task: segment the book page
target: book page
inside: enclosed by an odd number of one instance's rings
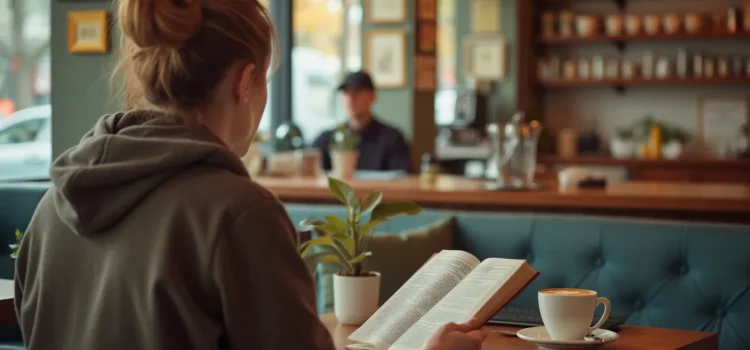
[[[408,329],[423,316],[466,277],[479,263],[478,259],[466,252],[451,250],[445,250],[433,256],[387,301],[358,329],[348,339],[370,344],[380,349],[386,349],[392,344]]]
[[[396,341],[391,350],[402,350],[423,349],[429,338],[433,336],[441,326],[449,322],[462,323],[469,321],[511,277],[524,263],[524,260],[517,260],[490,258],[481,263],[437,304]]]

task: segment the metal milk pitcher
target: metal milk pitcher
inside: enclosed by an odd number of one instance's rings
[[[542,130],[541,124],[536,121],[532,121],[528,124],[524,122],[524,113],[518,111],[508,124],[498,122],[490,124],[485,128],[491,140],[491,153],[488,166],[496,170],[496,182],[490,186],[494,189],[530,189],[535,188],[534,177],[536,169],[538,139]]]

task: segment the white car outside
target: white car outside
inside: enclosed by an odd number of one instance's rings
[[[40,105],[18,111],[6,118],[0,119],[0,181],[44,180],[49,178],[49,170],[51,163],[51,105]]]

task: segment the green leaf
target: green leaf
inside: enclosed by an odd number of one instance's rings
[[[354,207],[357,198],[355,193],[353,189],[347,184],[341,181],[331,177],[328,178],[329,188],[330,192],[339,199],[340,202],[350,208]]]
[[[372,253],[368,251],[367,251],[349,260],[348,263],[352,265],[362,263],[368,257],[372,255]]]
[[[360,235],[366,235],[370,233],[376,228],[382,224],[387,220],[384,219],[374,219],[376,220],[371,220],[366,224],[360,227]]]
[[[340,258],[335,254],[328,252],[322,252],[308,255],[303,258],[308,270],[312,276],[315,276],[318,264],[325,263],[335,263],[340,264],[341,262]]]
[[[17,229],[16,228],[15,235],[15,236],[17,240],[18,241],[22,240],[23,236],[24,233],[21,230]]]
[[[383,197],[382,192],[372,192],[365,197],[361,202],[361,210],[360,214],[364,214],[374,209],[381,201]]]
[[[339,234],[333,236],[334,242],[338,242],[342,245],[341,249],[345,250],[348,255],[348,259],[356,254],[355,249],[355,239],[352,237],[345,234]]]
[[[336,233],[343,233],[345,234],[347,230],[347,225],[345,221],[337,216],[333,215],[326,215],[325,218],[330,226],[335,227]]]
[[[325,223],[324,221],[317,219],[312,218],[308,218],[301,221],[300,221],[299,225],[305,227],[309,228],[313,228],[317,226],[324,225]]]
[[[336,246],[332,238],[328,236],[322,236],[303,243],[299,246],[300,255],[305,256],[310,249],[316,246]]]
[[[421,212],[421,207],[413,202],[391,202],[389,203],[381,203],[376,206],[372,211],[371,220],[381,220],[385,221],[392,217],[400,215],[415,215]]]
[[[306,228],[311,228],[320,231],[323,235],[330,236],[344,231],[341,230],[335,225],[329,222],[321,221],[323,220],[309,218],[304,220],[300,222],[300,225]]]

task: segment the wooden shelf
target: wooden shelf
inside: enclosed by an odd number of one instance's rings
[[[583,87],[626,87],[649,86],[689,86],[712,85],[727,85],[750,84],[750,77],[744,76],[739,77],[693,78],[683,78],[675,77],[664,79],[653,78],[649,79],[638,78],[630,79],[574,80],[543,80],[538,82],[539,85],[548,88]]]
[[[750,32],[739,31],[734,33],[728,32],[711,32],[670,34],[662,33],[651,35],[647,34],[612,36],[604,34],[597,34],[589,36],[556,36],[550,37],[542,36],[537,39],[539,43],[547,45],[578,44],[609,42],[618,43],[636,41],[680,40],[718,39],[739,39],[741,38],[750,39]]]

